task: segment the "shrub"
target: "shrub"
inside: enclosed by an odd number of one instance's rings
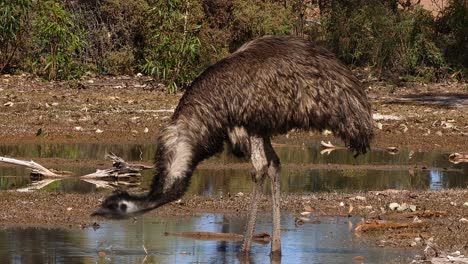
[[[145,61],[141,68],[144,73],[154,75],[164,81],[168,88],[168,92],[173,93],[181,86],[187,85],[199,72],[202,69],[198,63],[201,43],[198,34],[202,21],[202,10],[199,2],[190,0],[166,0],[164,1],[156,1],[151,5],[151,19],[153,23],[147,37],[147,42],[144,51]]]
[[[63,5],[53,0],[37,1],[35,8],[36,13],[32,23],[32,28],[33,32],[32,39],[33,50],[30,52],[29,59],[31,63],[32,70],[48,80],[65,79],[74,78],[80,75],[80,64],[77,59],[78,55],[85,46],[85,39],[83,30],[75,23],[75,18],[70,12],[65,9]]]
[[[436,25],[438,33],[444,47],[444,55],[451,64],[457,68],[464,68],[466,73],[468,65],[468,1],[464,0],[452,0],[439,18]]]
[[[31,6],[30,0],[1,0],[0,3],[0,74],[8,67],[20,44],[21,35],[24,25],[24,21],[28,14]]]
[[[393,9],[383,1],[375,0],[371,1],[353,0],[351,4],[347,1],[337,1],[336,5],[330,14],[324,17],[325,38],[328,46],[332,48],[346,63],[357,66],[371,66],[375,73],[380,76],[391,75],[420,75],[426,79],[433,79],[437,73],[445,64],[442,51],[438,45],[434,29],[434,18],[430,13],[419,6],[402,9]],[[428,72],[427,68],[434,69]],[[358,5],[361,8],[353,8]]]

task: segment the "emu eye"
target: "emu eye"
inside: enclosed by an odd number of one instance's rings
[[[127,205],[126,204],[122,204],[121,203],[120,208],[122,211],[126,211],[127,207]]]

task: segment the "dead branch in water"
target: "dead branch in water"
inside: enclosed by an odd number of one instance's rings
[[[25,161],[11,158],[1,157],[0,158],[0,162],[16,165],[25,167],[31,170],[31,174],[37,175],[41,175],[45,177],[63,177],[63,175],[57,174],[37,163],[31,160],[32,161]]]
[[[99,188],[111,188],[115,187],[111,183],[105,181],[112,181],[116,180],[120,181],[117,185],[137,185],[136,181],[141,177],[141,170],[151,169],[154,167],[145,165],[128,163],[124,160],[113,153],[106,154],[106,159],[113,160],[112,168],[102,170],[98,169],[93,173],[81,176],[79,178],[87,182],[94,184]],[[30,177],[39,178],[55,178],[55,180],[46,179],[36,182],[25,188],[18,189],[18,191],[29,191],[41,189],[53,182],[59,178],[64,178],[72,176],[69,172],[62,172],[49,169],[33,161],[26,161],[10,158],[0,157],[0,162],[26,167],[31,170]]]
[[[425,222],[419,222],[399,223],[390,221],[386,221],[374,220],[376,221],[372,221],[359,223],[355,229],[356,232],[379,231],[377,230],[381,230],[396,229],[409,228],[421,228],[427,225],[427,223]]]
[[[127,181],[133,178],[140,177],[141,175],[140,171],[153,168],[152,166],[148,166],[140,164],[132,164],[128,163],[124,160],[113,153],[106,154],[106,159],[109,159],[113,161],[113,167],[108,169],[102,170],[98,169],[93,173],[81,176],[79,178],[86,179],[91,179],[112,180],[122,180]]]
[[[175,236],[194,239],[199,240],[207,240],[228,241],[242,241],[244,237],[242,234],[231,233],[209,232],[199,232],[196,231],[192,232],[165,232],[165,236]],[[252,236],[253,241],[262,244],[268,244],[270,241],[270,235],[266,233],[259,233]]]
[[[462,163],[468,163],[468,153],[453,153],[449,155],[449,161],[455,164]]]
[[[335,150],[340,149],[346,149],[345,147],[341,147],[333,145],[330,141],[327,142],[321,141],[321,146],[325,148],[320,152],[321,155],[326,154],[328,155]]]

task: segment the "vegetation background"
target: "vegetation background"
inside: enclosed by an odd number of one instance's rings
[[[400,0],[200,0],[0,0],[0,73],[28,72],[40,76],[46,80],[76,79],[99,75],[117,75],[142,73],[153,76],[165,84],[168,92],[174,92],[184,87],[209,65],[222,58],[250,39],[267,34],[284,34],[301,36],[326,46],[351,67],[366,69],[377,78],[392,82],[411,81],[433,82],[448,79],[466,80],[468,64],[468,0],[448,0],[446,7],[435,13],[423,8],[418,1]]]

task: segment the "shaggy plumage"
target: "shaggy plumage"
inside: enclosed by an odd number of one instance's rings
[[[327,50],[300,38],[281,36],[267,36],[249,42],[232,54],[206,69],[199,77],[194,80],[181,99],[170,122],[159,137],[155,163],[157,171],[149,193],[143,196],[135,196],[119,193],[108,198],[103,204],[103,209],[95,213],[112,217],[125,215],[126,211],[115,205],[111,210],[110,205],[122,199],[135,202],[131,205],[134,211],[127,216],[135,215],[135,206],[140,207],[141,213],[182,197],[188,186],[192,173],[199,162],[223,150],[223,144],[226,140],[235,154],[250,156],[250,136],[268,138],[274,135],[284,133],[294,128],[319,130],[328,129],[334,132],[357,154],[366,152],[373,135],[372,128],[371,108],[363,88],[352,72]]]

